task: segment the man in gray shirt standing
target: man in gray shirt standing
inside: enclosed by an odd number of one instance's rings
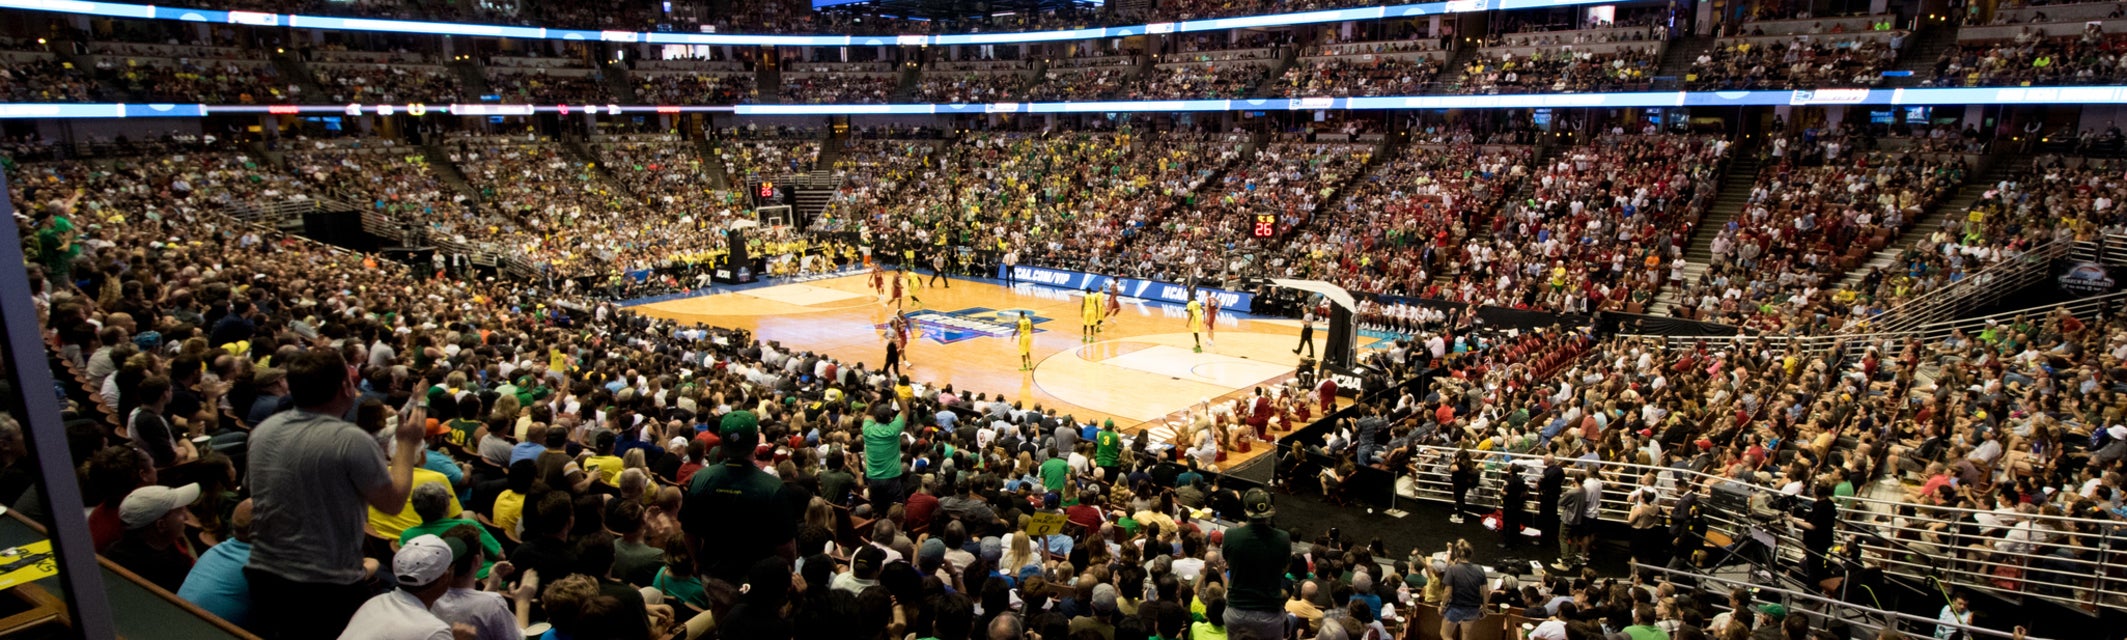
[[[378,590],[374,577],[376,567],[361,556],[368,507],[392,515],[404,508],[412,487],[412,469],[420,458],[425,419],[425,395],[418,395],[393,434],[395,450],[388,463],[375,435],[337,417],[346,414],[359,392],[351,367],[337,350],[321,349],[301,353],[287,366],[295,409],[275,414],[253,430],[248,468],[254,500],[253,552],[245,573],[253,595],[259,633],[269,639],[336,638],[359,607]]]
[[[1558,502],[1558,516],[1560,521],[1559,544],[1559,558],[1551,565],[1554,570],[1567,571],[1579,562],[1579,543],[1583,532],[1589,529],[1586,525],[1586,492],[1581,480],[1584,472],[1577,470],[1570,475]]]

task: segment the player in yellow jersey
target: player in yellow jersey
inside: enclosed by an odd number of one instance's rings
[[[1021,371],[1028,371],[1032,370],[1031,350],[1033,342],[1034,327],[1029,311],[1022,311],[1016,324],[1015,335],[1017,337],[1019,354],[1022,364]]]
[[[1107,315],[1107,294],[1103,289],[1095,288],[1090,291],[1094,321],[1094,331],[1097,335],[1103,330]]]
[[[906,289],[910,300],[916,308],[920,309],[925,305],[915,292],[922,284],[922,278],[917,272],[912,269],[903,269],[902,276],[906,283]]]
[[[1192,335],[1192,339],[1194,343],[1194,352],[1199,353],[1203,352],[1201,335],[1204,328],[1204,311],[1202,303],[1196,299],[1193,292],[1186,306],[1188,329]]]
[[[1082,332],[1082,342],[1093,343],[1101,318],[1101,309],[1098,296],[1093,289],[1088,288],[1083,291],[1081,306]]]

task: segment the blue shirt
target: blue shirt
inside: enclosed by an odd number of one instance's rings
[[[520,442],[512,447],[509,459],[510,463],[514,464],[521,460],[532,460],[545,450],[543,444],[528,442]]]
[[[240,627],[248,628],[251,602],[248,583],[242,570],[250,562],[251,544],[232,539],[210,548],[200,556],[177,592],[178,596]]]
[[[425,451],[425,457],[422,464],[423,468],[440,473],[448,479],[451,487],[461,502],[470,502],[470,484],[465,480],[463,470],[452,457],[447,454],[430,449]]]

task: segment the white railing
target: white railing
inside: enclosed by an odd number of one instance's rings
[[[1978,527],[1973,518],[1986,512],[1853,497],[1838,499],[1841,529],[1890,575],[1924,584],[1933,579],[1968,588],[2046,598],[2076,606],[2105,602],[2107,598],[2127,597],[2127,563],[2121,562],[2127,549],[2127,522],[2029,514],[2019,517],[2049,531],[2074,532],[2001,550],[2002,530],[1976,536],[1957,533],[1961,526]],[[1604,483],[1599,509],[1600,520],[1623,523],[1644,474],[1653,473],[1660,502],[1666,509],[1681,495],[1680,488],[1696,491],[1719,484],[1741,491],[1754,504],[1789,500],[1772,488],[1734,482],[1726,478],[1685,468],[1571,459],[1559,463],[1596,472]],[[1506,472],[1521,473],[1529,488],[1529,514],[1539,511],[1537,485],[1544,468],[1541,455],[1467,450],[1482,467],[1478,482],[1466,495],[1467,504],[1489,510],[1499,506]],[[1453,495],[1447,468],[1458,448],[1420,446],[1413,459],[1416,475],[1400,475],[1393,484],[1398,498],[1452,503]],[[1776,547],[1783,557],[1797,561],[1803,552],[1785,528],[1786,512],[1769,519],[1729,513],[1713,507],[1711,496],[1701,495],[1709,528],[1740,542],[1753,530],[1787,539]],[[2013,580],[1996,573],[1996,567],[2021,563],[2021,572]],[[1943,533],[1933,530],[1939,523],[1948,525]]]
[[[242,203],[225,208],[221,213],[238,220],[278,229],[289,219],[296,218],[306,213],[322,211],[344,212],[354,210],[350,205],[327,199],[297,199],[262,204],[258,203]]]
[[[1870,322],[1872,332],[1893,332],[1911,329],[1953,317],[1957,314],[1990,305],[2025,287],[2045,280],[2051,272],[2053,260],[2068,255],[2073,243],[2054,241],[1979,269],[1960,280],[1899,303]]]

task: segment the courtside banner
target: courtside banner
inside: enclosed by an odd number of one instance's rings
[[[1010,267],[1013,281],[1076,291],[1105,290],[1111,282],[1116,283],[1122,296],[1175,304],[1186,304],[1188,300],[1188,287],[1175,283],[1129,278],[1117,278],[1096,274],[1029,266]],[[1223,309],[1241,312],[1251,311],[1254,294],[1206,287],[1197,287],[1198,294],[1216,295]],[[999,267],[1001,276],[1005,267]]]

